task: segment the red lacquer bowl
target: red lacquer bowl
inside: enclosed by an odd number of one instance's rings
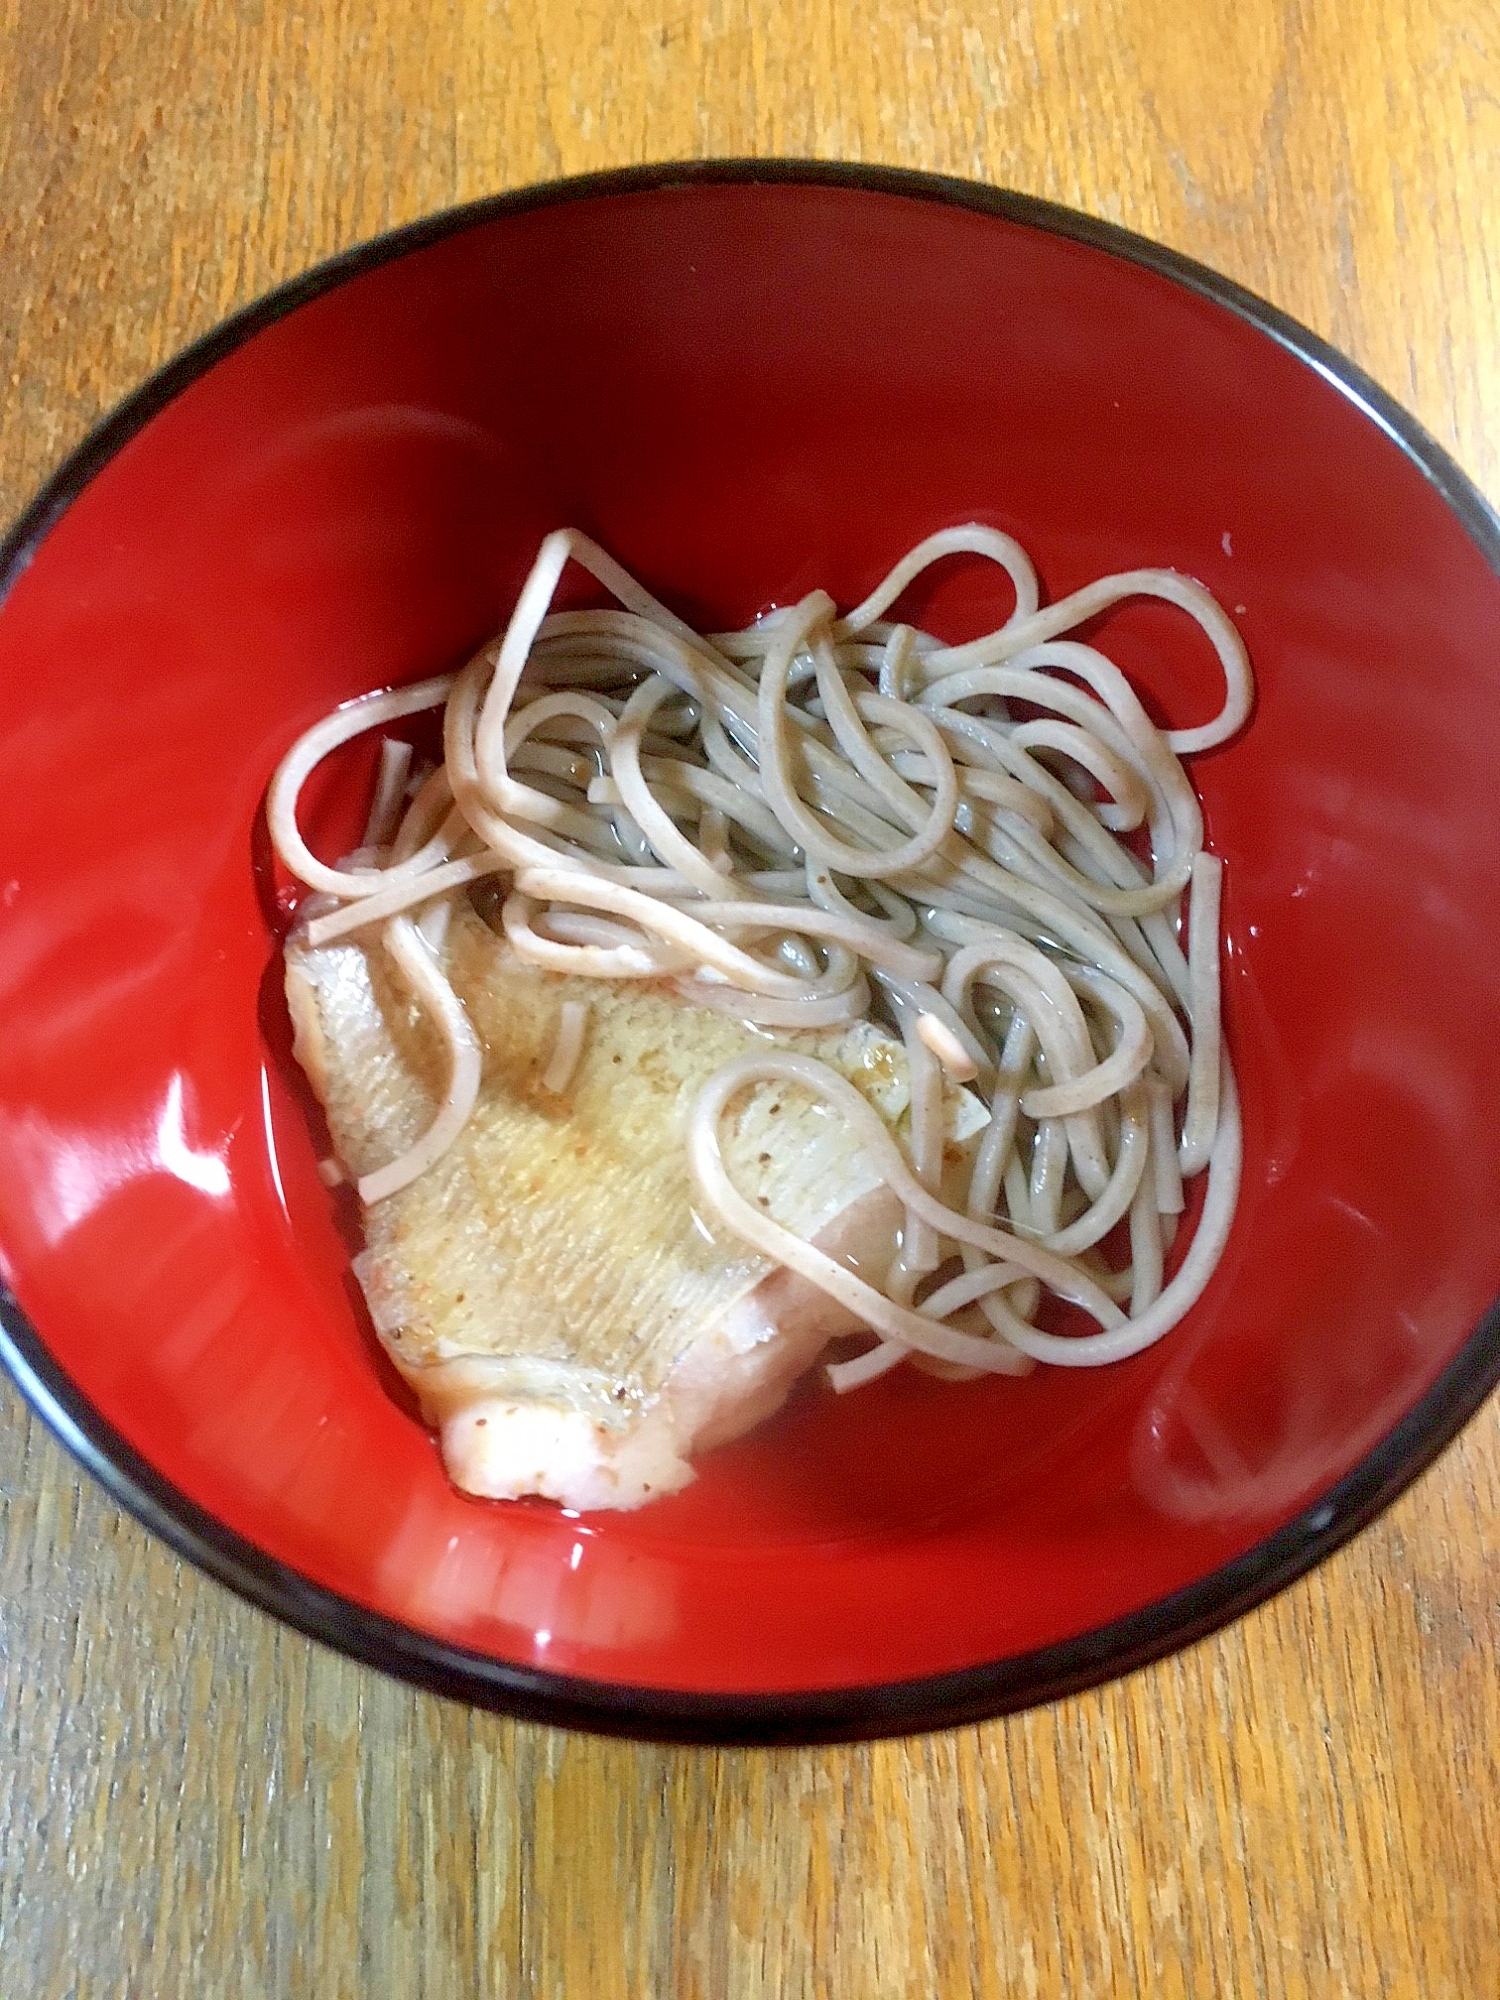
[[[1500,529],[1471,485],[1405,413],[1307,333],[1203,269],[1097,222],[977,186],[858,168],[736,165],[641,171],[511,195],[407,229],[323,267],[240,315],[144,386],[63,467],[4,546],[0,623],[0,1251],[6,1360],[38,1411],[127,1508],[214,1575],[314,1636],[437,1690],[540,1718],[644,1735],[743,1741],[875,1735],[990,1715],[1098,1682],[1208,1632],[1296,1576],[1370,1518],[1448,1441],[1500,1373],[1500,957],[1493,944],[1500,885]],[[1227,858],[1227,1011],[1246,1107],[1245,1187],[1227,1256],[1199,1308],[1156,1348],[1123,1365],[952,1389],[904,1372],[843,1401],[808,1393],[757,1435],[708,1459],[691,1490],[638,1515],[585,1517],[460,1499],[374,1351],[286,1042],[261,798],[279,754],[309,721],[356,691],[441,670],[499,625],[544,530],[579,524],[689,617],[723,626],[822,584],[847,604],[932,527],[977,517],[1018,534],[1054,596],[1104,571],[1161,563],[1199,576],[1235,614],[1257,666],[1259,709],[1241,740],[1195,763],[1213,844]],[[1201,720],[1218,701],[1208,650],[1174,613],[1139,605],[1110,616],[1105,642],[1169,718]],[[976,565],[943,574],[921,611],[951,638],[1004,614],[1000,585]]]

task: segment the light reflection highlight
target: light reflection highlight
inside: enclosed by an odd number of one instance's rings
[[[288,1214],[288,1207],[281,1175],[278,1150],[273,1118],[269,1072],[262,1066],[260,1073],[260,1088],[265,1154],[276,1197],[283,1214]]]
[[[27,1186],[30,1211],[43,1245],[52,1250],[127,1187],[142,1178],[163,1174],[216,1201],[228,1200],[232,1189],[228,1163],[218,1151],[194,1145],[188,1131],[190,1088],[181,1072],[173,1074],[158,1113],[142,1128],[97,1133],[60,1128],[34,1109],[0,1112],[0,1138],[9,1160]]]
[[[676,1623],[679,1576],[674,1567],[646,1551],[602,1537],[564,1538],[561,1512],[498,1505],[477,1509],[449,1493],[429,1489],[413,1492],[379,1566],[383,1596],[399,1617],[462,1643],[514,1654],[517,1634],[535,1654],[569,1647],[592,1652],[648,1646],[668,1635]],[[470,1517],[454,1529],[455,1505]]]
[[[216,1152],[195,1150],[188,1141],[185,1120],[185,1088],[183,1075],[178,1071],[170,1080],[166,1099],[156,1125],[155,1165],[174,1178],[215,1199],[226,1199],[230,1192],[230,1176],[226,1161]]]

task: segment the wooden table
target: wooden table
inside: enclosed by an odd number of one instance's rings
[[[877,1748],[716,1754],[595,1742],[470,1714],[359,1670],[273,1624],[151,1543],[83,1478],[6,1389],[0,1395],[0,1988],[9,2000],[289,1995],[426,1997],[1056,1996],[1482,1996],[1500,1990],[1500,1680],[1500,1429],[1493,1406],[1391,1515],[1320,1572],[1226,1634],[1119,1686],[1002,1724]],[[821,154],[939,168],[1038,192],[1127,223],[1222,268],[1332,338],[1410,405],[1492,495],[1500,495],[1500,14],[1489,0],[1240,0],[1238,7],[1110,0],[851,0],[796,8],[787,0],[197,0],[4,0],[0,7],[1,505],[9,516],[100,410],[230,308],[350,241],[451,202],[540,177],[687,154]]]

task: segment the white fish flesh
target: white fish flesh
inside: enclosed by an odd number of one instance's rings
[[[365,1209],[366,1248],[355,1265],[381,1342],[439,1433],[448,1473],[463,1490],[492,1497],[546,1496],[578,1510],[637,1507],[690,1481],[692,1457],[747,1430],[774,1411],[828,1342],[857,1324],[823,1293],[711,1228],[696,1210],[685,1150],[686,1116],[701,1086],[724,1064],[772,1041],[819,1055],[855,1083],[894,1128],[907,1104],[905,1053],[898,1039],[870,1023],[819,1031],[765,1031],[689,1004],[658,983],[579,980],[526,967],[468,904],[460,903],[447,933],[441,961],[481,1040],[484,1078],[475,1112],[451,1149],[413,1184]],[[346,940],[314,949],[294,935],[286,951],[286,982],[299,1059],[324,1105],[339,1161],[354,1179],[396,1157],[428,1126],[442,1089],[444,1053],[374,944]],[[791,1085],[749,1094],[723,1125],[724,1160],[737,1186],[784,1225],[880,1283],[896,1247],[900,1208],[835,1116]],[[582,1052],[565,1088],[549,1091],[543,1081],[567,1000],[587,1008]],[[969,1092],[948,1090],[945,1123],[956,1154],[988,1116]]]

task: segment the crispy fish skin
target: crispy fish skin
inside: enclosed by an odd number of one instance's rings
[[[366,1249],[355,1265],[383,1345],[440,1432],[449,1473],[462,1489],[499,1498],[538,1493],[579,1509],[635,1507],[692,1479],[690,1456],[741,1433],[771,1413],[830,1337],[857,1324],[820,1292],[711,1228],[697,1211],[685,1151],[686,1117],[701,1086],[725,1063],[766,1045],[767,1032],[692,1005],[654,983],[577,980],[524,966],[466,903],[451,922],[442,963],[482,1042],[484,1079],[473,1116],[449,1152],[412,1185],[365,1209]],[[286,982],[298,1057],[325,1106],[338,1158],[354,1178],[398,1155],[426,1128],[441,1090],[443,1052],[376,947],[353,940],[313,949],[294,935],[286,950]],[[791,1085],[750,1094],[723,1124],[724,1159],[737,1185],[779,1222],[879,1279],[892,1252],[900,1207],[834,1116]],[[885,1030],[866,1026],[768,1036],[829,1060],[894,1124],[906,1104],[904,1051]],[[541,1083],[567,999],[588,1007],[583,1053],[566,1089],[552,1094]],[[950,1131],[962,1138],[985,1119],[976,1099],[950,1092]]]

